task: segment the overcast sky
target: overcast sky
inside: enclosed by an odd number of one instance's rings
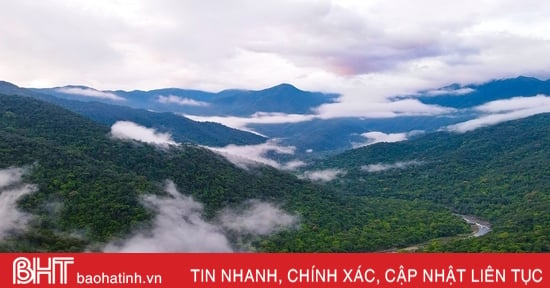
[[[75,84],[87,85],[99,89],[152,89],[166,87],[193,88],[214,91],[230,88],[260,89],[286,82],[305,90],[343,93],[342,103],[319,108],[319,114],[334,116],[344,112],[360,115],[366,111],[357,104],[368,99],[381,103],[389,96],[423,89],[436,88],[452,83],[484,82],[491,79],[527,75],[547,79],[550,75],[550,2],[543,0],[472,0],[452,1],[430,0],[321,0],[317,1],[279,0],[188,1],[184,0],[20,0],[16,1],[0,0],[0,79],[25,87],[48,87]],[[416,103],[395,103],[392,112],[404,106],[421,114],[439,113]]]

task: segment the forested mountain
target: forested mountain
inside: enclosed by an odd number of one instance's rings
[[[249,116],[257,112],[277,112],[291,114],[310,114],[312,109],[322,104],[334,102],[338,95],[304,91],[289,84],[285,83],[261,90],[249,90],[229,89],[217,93],[197,90],[173,88],[169,88],[146,91],[99,91],[89,87],[81,86],[70,86],[40,89],[31,89],[34,91],[66,99],[87,100],[91,97],[81,94],[94,93],[98,96],[105,95],[105,97],[95,97],[96,100],[111,104],[127,105],[135,108],[150,109],[159,111],[176,112],[199,115],[220,116],[232,115],[237,116]]]
[[[299,179],[292,175],[264,166],[244,170],[236,167],[223,158],[205,149],[190,145],[157,147],[138,142],[112,139],[108,128],[54,105],[28,97],[0,95],[0,170],[12,167],[22,167],[27,170],[22,182],[36,185],[36,191],[21,197],[16,204],[29,220],[27,225],[1,234],[0,248],[5,251],[77,251],[99,249],[116,238],[124,239],[142,231],[146,238],[155,236],[158,215],[172,211],[150,206],[152,197],[165,197],[171,206],[179,199],[168,195],[162,183],[170,179],[183,194],[190,195],[202,204],[184,205],[179,209],[195,211],[197,216],[177,218],[181,214],[169,215],[176,220],[166,233],[182,232],[180,225],[196,225],[209,222],[206,230],[224,234],[233,249],[256,249],[270,251],[371,251],[404,246],[438,237],[468,232],[468,225],[442,206],[421,200],[405,200],[345,195],[335,190]],[[264,231],[252,238],[247,234],[251,227],[214,225],[223,220],[224,211],[232,208],[238,211],[259,202],[282,208],[286,218],[296,218],[296,223],[282,230]],[[0,196],[11,192],[0,186]],[[254,220],[266,219],[265,213],[260,213]],[[205,244],[213,239],[199,239]],[[243,243],[244,239],[252,239],[252,243]],[[181,240],[196,236],[187,234]],[[237,213],[237,220],[244,216]]]
[[[117,105],[113,105],[97,102],[83,102],[60,99],[54,102],[55,103],[98,122],[110,126],[119,121],[131,121],[143,126],[153,128],[161,132],[166,132],[170,133],[175,141],[211,146],[220,147],[232,144],[237,145],[244,145],[259,144],[265,142],[268,138],[252,133],[235,129],[212,122],[199,122],[191,120],[185,117],[166,112],[153,112],[141,109],[136,109]]]
[[[550,114],[541,114],[463,133],[441,132],[418,134],[404,142],[374,144],[320,160],[294,175],[261,165],[240,169],[220,155],[195,145],[257,144],[266,141],[264,137],[211,123],[200,123],[169,113],[159,113],[97,102],[84,102],[58,98],[0,81],[0,90],[8,95],[0,95],[0,180],[15,167],[22,167],[26,173],[22,182],[36,185],[36,192],[22,194],[16,205],[0,203],[7,207],[17,207],[28,222],[25,229],[12,229],[0,222],[0,249],[5,250],[44,251],[63,251],[100,250],[113,241],[128,238],[140,233],[155,237],[159,217],[172,212],[171,218],[183,219],[174,225],[196,225],[201,222],[224,239],[236,250],[285,251],[376,251],[418,245],[428,251],[550,251],[550,169]],[[545,92],[546,82],[524,77],[513,80],[503,80],[477,86],[444,88],[430,94],[431,99],[448,100],[463,97],[465,110],[448,117],[417,116],[392,119],[318,119],[296,124],[258,125],[255,129],[299,142],[320,145],[298,147],[299,152],[307,154],[306,148],[338,150],[366,139],[358,132],[371,126],[390,132],[400,133],[399,127],[411,130],[418,125],[438,131],[438,126],[466,120],[478,113],[469,108],[470,93],[487,93],[518,84],[533,93]],[[127,120],[171,134],[180,145],[154,146],[139,142],[113,139],[109,127],[118,120]],[[482,237],[468,237],[472,229],[457,215],[472,215],[491,222],[492,232]],[[238,223],[251,223],[235,211],[240,211],[272,228],[251,235],[250,228],[226,224],[226,216]],[[185,195],[192,196],[193,200],[174,211],[161,209],[159,197],[176,197],[170,202],[178,203]],[[4,184],[0,182],[0,202],[10,198],[9,190],[22,184]],[[277,89],[295,91],[289,84],[265,90],[268,100]],[[168,191],[166,181],[172,181],[181,193],[175,195]],[[331,172],[336,179],[323,184],[301,179],[308,178],[327,181]],[[518,102],[507,102],[505,111],[494,115],[507,118],[511,105]],[[228,96],[243,95],[238,89],[219,92]],[[520,92],[516,91],[499,95],[504,99]],[[544,104],[546,97],[528,98]],[[180,215],[181,209],[192,211],[192,215]],[[450,95],[462,88],[465,95]],[[262,215],[249,212],[255,209],[263,211]],[[271,219],[286,220],[282,224]],[[482,97],[486,101],[497,99]]]
[[[143,126],[156,129],[160,132],[167,132],[171,134],[176,141],[212,146],[225,146],[231,144],[241,145],[252,144],[258,144],[266,141],[266,138],[255,134],[227,127],[218,123],[208,122],[199,122],[193,121],[185,117],[169,113],[159,113],[150,111],[112,104],[108,104],[95,101],[90,102],[86,101],[79,101],[60,98],[50,95],[37,92],[33,90],[21,88],[7,82],[0,82],[0,93],[8,95],[23,95],[35,98],[61,106],[87,117],[100,123],[110,126],[117,121],[131,121]]]
[[[419,98],[423,103],[432,104],[456,108],[469,108],[492,101],[512,98],[513,97],[523,96],[523,97],[541,94],[550,95],[550,79],[545,81],[530,77],[520,76],[520,77],[509,79],[500,79],[487,82],[488,83],[463,85],[454,84],[435,91],[424,91]],[[461,92],[457,94],[457,90]]]
[[[408,200],[422,200],[443,205],[457,213],[477,216],[487,220],[492,224],[492,232],[483,237],[452,241],[448,243],[435,241],[425,249],[432,250],[487,251],[550,251],[550,114],[543,114],[524,119],[512,121],[462,134],[442,132],[399,143],[381,143],[349,151],[323,161],[318,167],[340,169],[347,174],[332,182],[331,186],[352,195]]]

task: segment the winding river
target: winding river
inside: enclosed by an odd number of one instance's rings
[[[474,225],[477,227],[476,228],[471,236],[474,237],[480,237],[485,235],[491,231],[491,226],[489,222],[481,220],[473,216],[465,215],[458,215],[460,216],[469,224]]]

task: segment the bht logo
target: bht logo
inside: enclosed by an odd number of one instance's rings
[[[67,266],[74,263],[74,257],[48,257],[46,263],[38,257],[33,257],[31,260],[25,257],[18,257],[13,262],[13,285],[23,284],[21,285],[30,284],[40,284],[43,276],[47,276],[48,284],[67,284]]]

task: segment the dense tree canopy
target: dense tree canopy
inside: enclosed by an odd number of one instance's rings
[[[493,231],[484,237],[463,239],[449,242],[435,241],[425,249],[439,251],[443,250],[474,251],[550,251],[550,245],[550,135],[550,115],[544,114],[525,119],[513,121],[463,134],[438,133],[399,143],[382,143],[350,151],[323,161],[318,167],[335,167],[346,170],[347,174],[331,186],[352,195],[391,198],[413,201],[420,200],[442,205],[458,213],[475,215],[490,221]],[[369,172],[369,164],[387,168]]]
[[[135,229],[148,227],[156,213],[142,204],[141,195],[163,193],[162,184],[167,178],[173,180],[181,192],[190,195],[204,204],[204,218],[213,218],[220,209],[255,199],[276,203],[300,218],[299,227],[255,240],[255,249],[270,251],[373,251],[408,245],[443,236],[449,236],[467,232],[468,226],[444,207],[424,200],[405,200],[347,195],[331,188],[299,179],[295,176],[272,168],[260,166],[245,170],[236,167],[222,157],[202,148],[190,145],[167,148],[160,148],[136,142],[111,139],[108,128],[57,106],[26,97],[0,95],[0,169],[15,166],[26,166],[30,171],[25,180],[38,186],[38,191],[23,198],[18,202],[19,208],[34,215],[29,227],[24,232],[12,234],[0,243],[1,250],[20,251],[80,251],[98,243],[104,243],[115,237],[123,237]]]

